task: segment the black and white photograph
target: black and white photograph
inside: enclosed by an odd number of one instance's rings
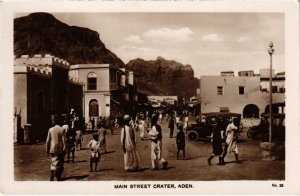
[[[172,194],[299,194],[299,181],[295,180],[294,170],[299,168],[299,125],[299,42],[299,31],[293,28],[297,27],[298,3],[289,3],[261,10],[251,4],[255,9],[223,6],[229,10],[197,8],[197,4],[187,3],[182,7],[173,4],[169,9],[150,9],[147,4],[113,5],[111,10],[108,4],[83,4],[72,7],[71,2],[64,2],[71,7],[50,8],[42,4],[31,7],[25,3],[4,15],[3,20],[9,19],[11,28],[4,33],[11,36],[7,63],[9,79],[8,94],[1,92],[2,105],[9,105],[5,113],[7,121],[3,129],[9,137],[8,168],[13,183],[32,183],[31,188],[41,190],[45,187],[62,186],[57,189],[67,193],[78,194],[75,190],[82,188],[83,194],[109,194],[147,194],[151,193]],[[3,95],[8,95],[11,101],[5,103]],[[84,191],[95,186],[101,189]],[[210,187],[220,186],[215,192]],[[28,190],[23,193],[40,193]],[[42,187],[33,187],[42,182]],[[187,6],[195,8],[188,11]],[[87,187],[82,183],[90,183]],[[159,8],[159,3],[153,4]]]

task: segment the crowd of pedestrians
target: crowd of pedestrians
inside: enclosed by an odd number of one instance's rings
[[[133,172],[138,170],[141,163],[138,146],[136,145],[138,136],[141,142],[150,142],[150,147],[151,145],[149,160],[151,160],[151,170],[168,169],[168,161],[164,158],[162,148],[163,142],[162,129],[161,125],[165,116],[169,130],[169,138],[173,138],[175,127],[176,131],[175,137],[177,149],[177,160],[180,156],[180,152],[182,152],[182,158],[185,159],[186,152],[185,147],[186,141],[185,141],[189,120],[187,111],[180,112],[172,111],[164,115],[158,111],[154,111],[151,115],[148,111],[138,113],[133,117],[129,115],[124,115],[121,120],[118,116],[112,119],[110,125],[105,124],[105,118],[100,117],[96,119],[90,118],[91,128],[93,132],[92,137],[87,146],[90,151],[90,172],[97,171],[101,156],[101,153],[107,153],[106,141],[107,127],[110,127],[112,136],[118,129],[120,132],[120,138],[121,148],[124,158],[124,170],[127,172]],[[86,129],[80,121],[74,110],[72,110],[68,116],[52,115],[52,126],[49,130],[46,142],[46,150],[49,157],[51,157],[50,180],[53,181],[55,177],[58,181],[63,179],[61,177],[64,170],[65,155],[67,155],[66,163],[75,162],[75,151],[80,151],[82,148],[83,134]],[[224,159],[226,156],[227,152],[234,152],[237,163],[241,163],[238,159],[238,150],[235,138],[235,132],[236,128],[232,120],[225,129],[219,121],[211,134],[212,151],[211,155],[208,159],[208,164],[211,165],[211,161],[215,156],[219,156],[219,165],[224,165]],[[223,141],[225,141],[225,145],[223,149]]]

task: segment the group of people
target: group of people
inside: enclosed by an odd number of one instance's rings
[[[149,120],[151,125],[148,125],[147,117],[142,113],[136,115],[135,121],[128,115],[124,115],[124,128],[121,129],[121,139],[122,149],[124,154],[124,158],[125,170],[129,172],[137,170],[139,166],[140,162],[140,158],[137,150],[136,143],[136,139],[135,132],[139,132],[140,137],[141,141],[145,141],[145,131],[149,135],[149,139],[151,142],[151,165],[153,170],[158,170],[160,165],[161,165],[163,169],[167,168],[168,163],[162,155],[162,129],[158,122],[161,122],[160,119],[161,114],[154,112]],[[184,123],[178,123],[177,129],[178,131],[176,136],[177,152],[177,159],[179,159],[179,154],[182,150],[183,154],[183,158],[185,159],[185,142]],[[170,137],[172,139],[175,125],[175,121],[173,115],[170,115],[170,118],[168,126],[170,129]]]
[[[139,132],[139,134],[141,141],[146,141],[146,132],[151,143],[151,167],[153,170],[157,170],[161,167],[166,170],[169,162],[163,157],[162,150],[162,127],[158,124],[160,115],[158,113],[154,113],[149,117],[143,113],[139,113],[134,120],[130,115],[125,115],[123,118],[124,125],[121,129],[121,144],[124,157],[124,167],[125,171],[129,172],[138,170],[141,162],[136,144],[137,141],[135,132]],[[72,155],[72,161],[74,163],[75,149],[80,150],[83,139],[82,131],[78,124],[78,118],[76,115],[70,114],[71,117],[68,123],[67,117],[62,121],[61,115],[53,115],[52,121],[52,126],[49,130],[46,142],[46,148],[47,154],[51,157],[51,161],[50,172],[51,170],[50,180],[53,181],[55,177],[60,181],[64,168],[64,158],[67,153],[67,163],[70,159],[70,155]],[[209,165],[211,165],[211,161],[215,156],[219,156],[219,165],[223,165],[227,152],[234,152],[236,160],[236,163],[241,163],[238,158],[238,149],[236,143],[236,133],[237,127],[233,124],[234,119],[233,118],[225,129],[222,122],[218,121],[216,126],[213,130],[211,137],[213,151],[211,155],[207,160]],[[107,152],[106,145],[106,130],[103,123],[98,124],[98,131],[92,135],[93,137],[87,146],[90,151],[90,171],[96,171],[100,160],[100,152],[102,151]],[[175,125],[178,131],[176,135],[177,153],[177,159],[179,159],[179,155],[182,150],[184,160],[185,158],[185,136],[184,127],[188,122],[188,116],[181,118],[177,123],[176,119],[178,116],[170,114],[169,118],[168,127],[170,131],[169,137],[172,139]],[[114,126],[120,126],[117,117],[114,122]],[[225,146],[222,145],[225,138]]]
[[[226,164],[224,160],[228,152],[230,153],[233,152],[235,156],[236,161],[237,165],[243,163],[239,160],[238,156],[237,137],[237,132],[238,128],[234,125],[234,122],[235,118],[231,118],[229,123],[225,129],[222,125],[223,123],[219,120],[217,121],[217,125],[215,126],[211,135],[211,140],[213,151],[210,156],[207,160],[209,165],[211,165],[211,161],[215,156],[219,156],[219,161],[218,165],[222,165]],[[225,144],[223,149],[223,140],[225,140]]]
[[[140,158],[137,150],[136,141],[135,131],[134,127],[136,126],[133,120],[129,115],[124,115],[124,126],[121,130],[121,142],[122,148],[124,155],[124,165],[125,171],[129,172],[137,170],[140,164]],[[160,125],[158,125],[159,116],[154,114],[151,119],[151,128],[148,132],[150,137],[151,145],[151,164],[153,170],[158,170],[160,165],[162,165],[162,168],[166,170],[168,163],[163,157],[162,154],[162,130]],[[144,127],[146,123],[144,122],[142,117],[142,122],[139,126],[139,130],[141,126],[144,132]],[[140,138],[144,138],[144,136]]]

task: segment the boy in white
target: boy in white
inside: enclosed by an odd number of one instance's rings
[[[90,170],[92,173],[93,169],[93,162],[95,165],[95,170],[93,171],[97,171],[97,166],[100,159],[100,143],[98,134],[93,134],[93,139],[91,140],[87,146],[91,151],[90,164]]]

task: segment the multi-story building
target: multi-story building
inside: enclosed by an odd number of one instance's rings
[[[201,106],[201,112],[204,113],[209,112],[228,111],[232,112],[241,113],[245,119],[246,118],[253,117],[258,118],[260,114],[264,112],[268,109],[269,105],[269,95],[268,90],[264,91],[262,86],[267,83],[264,77],[256,76],[250,74],[247,76],[240,76],[236,77],[230,76],[202,76],[200,79],[200,88],[201,94],[200,98]],[[285,101],[285,97],[284,90],[279,91],[273,91],[273,103],[282,103]],[[280,74],[280,78],[281,84],[280,88],[284,88],[284,79],[283,74]],[[273,86],[277,85],[279,81],[273,80]],[[275,73],[273,79],[276,79]]]
[[[78,78],[85,83],[84,87],[83,96],[83,100],[84,104],[83,109],[84,116],[87,122],[92,118],[96,120],[99,116],[106,117],[116,116],[120,116],[126,113],[133,115],[139,104],[148,102],[143,98],[143,94],[137,92],[137,81],[132,71],[125,70],[125,68],[118,68],[113,65],[109,64],[78,64],[76,65],[71,65],[70,72],[70,76],[73,77]]]
[[[31,141],[41,140],[45,140],[51,121],[51,114],[67,114],[70,110],[70,108],[74,108],[80,117],[82,114],[82,83],[76,78],[69,78],[69,63],[66,61],[48,54],[44,55],[35,55],[34,57],[30,57],[27,55],[23,55],[19,58],[16,58],[14,62],[14,99],[15,117],[17,118],[15,128],[15,142],[19,137],[19,141],[25,125],[30,125],[30,134],[29,136]]]
[[[77,77],[85,83],[84,87],[83,96],[84,105],[83,109],[86,120],[95,117],[95,118],[100,116],[107,117],[111,115],[111,102],[115,102],[119,103],[121,98],[116,96],[120,90],[125,87],[124,76],[125,72],[121,69],[116,68],[109,64],[78,64],[76,65],[71,65],[70,72],[70,76],[77,78]]]

